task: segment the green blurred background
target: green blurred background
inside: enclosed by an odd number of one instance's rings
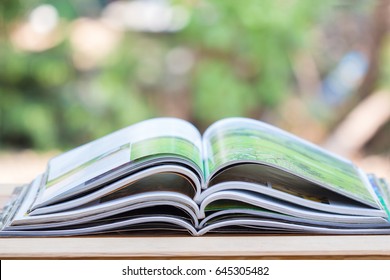
[[[390,174],[390,87],[389,1],[341,0],[320,1],[302,0],[223,0],[205,0],[61,1],[17,1],[3,0],[0,4],[0,169],[6,175],[11,165],[20,168],[29,156],[35,159],[58,153],[144,119],[161,116],[173,116],[189,120],[202,131],[215,120],[230,116],[245,116],[269,122],[352,159],[385,177]]]

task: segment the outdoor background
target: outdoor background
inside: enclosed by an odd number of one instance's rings
[[[215,121],[228,116],[244,116],[266,121],[349,158],[368,172],[374,172],[390,180],[390,1],[342,0],[319,1],[305,0],[190,0],[76,1],[28,1],[2,0],[0,4],[0,183],[18,183],[27,182],[44,170],[47,160],[56,154],[142,120],[162,116],[173,116],[189,120],[202,131]]]

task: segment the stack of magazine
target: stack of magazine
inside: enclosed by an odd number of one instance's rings
[[[28,185],[18,187],[0,214],[0,236],[62,236],[110,233],[131,233],[143,231],[186,231],[196,236],[211,232],[256,233],[354,234],[390,234],[390,189],[386,181],[373,175],[367,175],[349,161],[284,131],[259,121],[242,118],[230,118],[221,120],[211,125],[203,135],[191,124],[183,120],[172,118],[156,118],[133,125],[59,155],[49,161],[45,173],[40,175]]]

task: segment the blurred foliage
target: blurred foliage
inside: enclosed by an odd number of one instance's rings
[[[112,30],[105,40],[112,39],[115,43],[110,51],[97,58],[91,54],[92,65],[83,66],[82,61],[89,58],[88,51],[101,48],[99,38],[94,39],[94,32],[85,32],[86,50],[78,54],[73,35],[82,18],[89,17],[95,29],[105,22],[100,20],[102,12],[110,1],[74,1],[2,1],[2,19],[0,45],[0,147],[68,148],[144,119],[163,115],[178,116],[189,119],[202,129],[214,121],[227,116],[249,116],[259,118],[264,110],[272,111],[289,95],[294,94],[295,84],[292,63],[296,53],[312,47],[315,32],[333,9],[336,1],[283,0],[210,1],[200,0],[170,1],[171,5],[186,10],[190,21],[180,31],[148,32],[103,28],[96,33]],[[42,3],[49,3],[57,9],[60,20],[54,32],[56,43],[42,50],[36,51],[24,50],[16,46],[12,36],[19,25],[27,22],[32,9]],[[175,102],[180,99],[187,103],[187,107]]]

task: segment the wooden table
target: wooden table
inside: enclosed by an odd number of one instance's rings
[[[262,236],[258,235],[208,235],[201,237],[192,237],[188,235],[180,236],[140,236],[122,237],[108,236],[33,238],[0,238],[0,259],[7,259],[173,259],[297,259],[390,259],[390,235],[331,236],[273,235]],[[0,204],[5,202],[14,187],[3,185],[0,188]]]

